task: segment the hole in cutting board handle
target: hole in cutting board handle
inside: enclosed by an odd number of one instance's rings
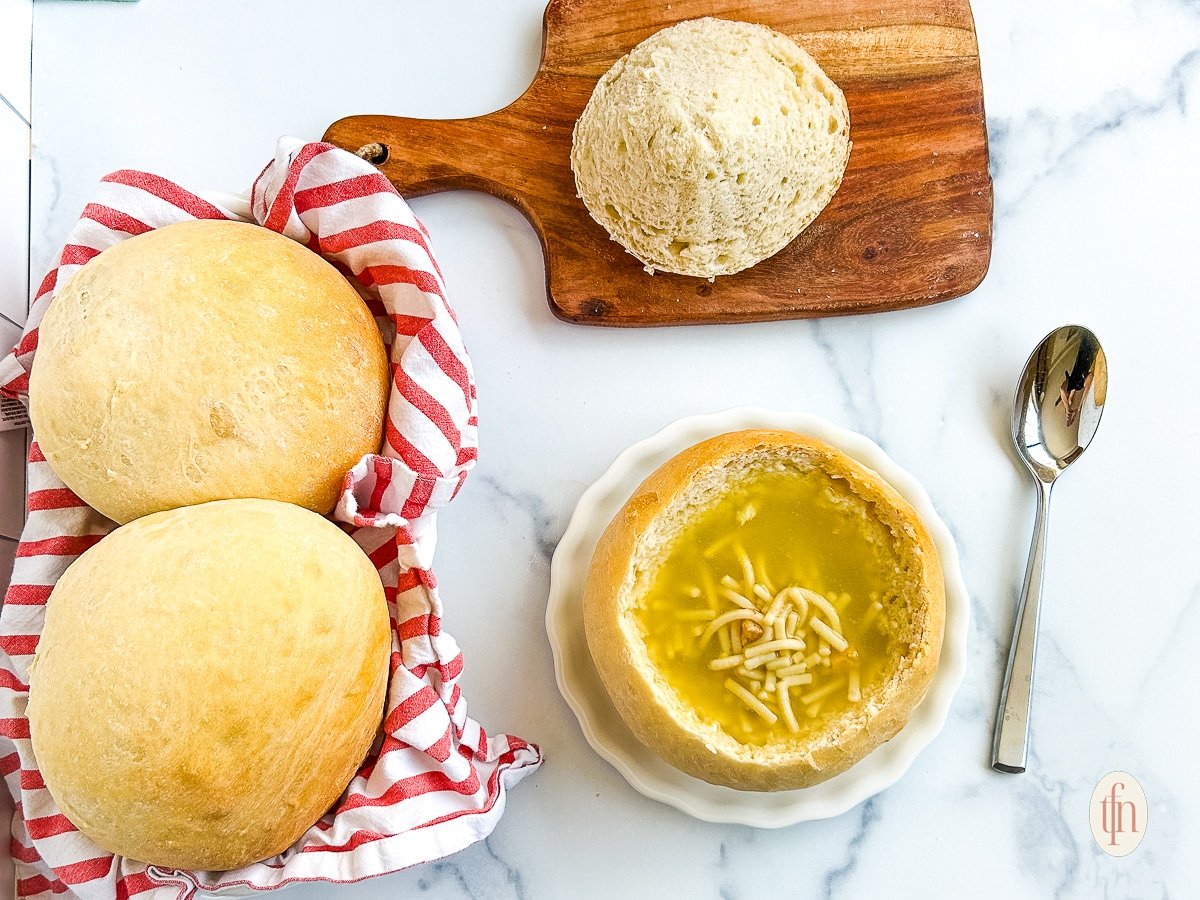
[[[356,155],[375,165],[380,165],[386,162],[389,156],[389,147],[385,144],[374,142],[363,145],[356,151]]]

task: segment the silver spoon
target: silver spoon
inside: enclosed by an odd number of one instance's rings
[[[1047,523],[1051,491],[1057,477],[1083,453],[1097,430],[1106,398],[1108,375],[1104,352],[1094,334],[1083,326],[1069,325],[1058,328],[1043,339],[1027,361],[1017,389],[1012,416],[1012,433],[1017,452],[1036,479],[1038,502],[1034,531],[995,727],[992,767],[999,772],[1020,773],[1026,771],[1033,679],[1046,548]]]

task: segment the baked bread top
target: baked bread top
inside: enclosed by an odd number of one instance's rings
[[[292,502],[324,514],[334,507],[345,473],[364,455],[379,450],[389,383],[388,363],[378,327],[360,296],[332,265],[302,245],[260,226],[226,221],[187,221],[151,231],[111,246],[81,268],[58,293],[42,320],[30,384],[30,415],[41,450],[53,470],[82,500],[119,523],[153,512],[217,499],[255,497]]]
[[[214,502],[145,516],[114,531],[72,563],[53,589],[31,671],[27,713],[36,762],[58,807],[79,830],[106,850],[159,866],[206,870],[231,869],[278,854],[298,839],[335,802],[364,758],[382,718],[391,644],[388,608],[378,573],[357,544],[336,525],[305,509],[280,502],[244,499]]]

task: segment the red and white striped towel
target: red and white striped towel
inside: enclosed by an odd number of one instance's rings
[[[284,138],[250,193],[253,220],[320,253],[357,282],[387,342],[394,376],[381,455],[365,457],[348,475],[335,515],[364,549],[380,571],[392,613],[393,649],[387,710],[380,739],[336,806],[282,856],[226,873],[165,871],[107,853],[80,834],[60,812],[43,784],[30,745],[26,708],[29,665],[38,641],[50,588],[73,560],[115,526],[75,496],[51,471],[34,441],[29,456],[29,512],[0,621],[0,770],[17,804],[11,845],[18,872],[18,897],[74,895],[84,899],[190,897],[199,888],[271,889],[294,881],[352,882],[446,856],[490,834],[503,811],[506,790],[541,764],[539,748],[511,735],[488,735],[468,714],[458,683],[464,660],[453,638],[441,630],[442,607],[431,566],[436,511],[454,496],[477,457],[476,395],[471,366],[424,229],[386,179],[371,164],[329,145]],[[156,175],[122,170],[105,178],[74,229],[55,269],[41,282],[21,342],[0,364],[0,393],[25,399],[41,320],[58,286],[105,247],[157,227],[192,218],[232,219],[238,216]]]

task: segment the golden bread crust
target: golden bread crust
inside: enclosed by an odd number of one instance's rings
[[[30,384],[30,416],[43,454],[54,471],[81,499],[118,523],[164,509],[235,497],[258,497],[295,503],[324,514],[334,507],[346,472],[364,455],[378,451],[390,379],[388,363],[378,326],[357,292],[327,261],[294,241],[259,226],[227,221],[186,221],[149,232],[111,246],[80,269],[55,297],[42,320]]]
[[[220,501],[145,516],[112,532],[68,567],[52,592],[31,673],[28,715],[34,753],[47,787],[63,813],[81,832],[109,851],[164,867],[209,870],[232,869],[280,853],[294,842],[335,802],[365,757],[382,717],[391,646],[389,614],[378,572],[350,537],[332,523],[296,505],[245,499]]]

